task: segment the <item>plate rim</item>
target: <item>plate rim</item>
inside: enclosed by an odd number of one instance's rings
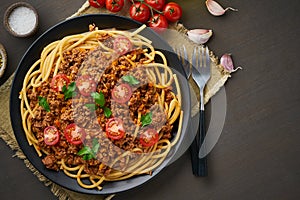
[[[71,23],[74,21],[79,20],[85,18],[95,18],[99,17],[121,19],[127,21],[127,23],[131,23],[136,24],[137,28],[143,24],[138,22],[137,22],[127,17],[108,14],[89,14],[71,18],[60,22],[54,25],[48,29],[35,40],[28,48],[25,52],[20,61],[14,75],[10,93],[10,99],[9,103],[11,124],[13,129],[14,134],[21,150],[29,161],[36,169],[40,173],[52,182],[70,190],[81,193],[93,195],[103,195],[116,193],[121,192],[132,189],[136,187],[140,186],[151,179],[156,175],[160,173],[168,164],[168,163],[174,155],[164,161],[165,164],[160,166],[156,169],[151,177],[145,178],[141,178],[140,183],[138,180],[137,184],[133,184],[133,187],[126,187],[117,191],[106,191],[104,186],[102,190],[90,189],[86,189],[79,186],[76,180],[69,177],[64,174],[61,170],[57,172],[50,170],[41,170],[31,156],[28,156],[28,152],[27,149],[35,149],[28,144],[27,140],[25,140],[25,144],[21,143],[27,138],[23,134],[23,138],[16,137],[25,133],[22,126],[18,128],[18,125],[21,124],[21,119],[17,117],[20,121],[18,124],[15,119],[16,115],[20,117],[20,113],[15,113],[11,111],[20,111],[20,101],[16,102],[12,102],[18,98],[16,91],[16,86],[21,84],[17,84],[18,79],[22,79],[23,81],[24,75],[22,78],[18,78],[18,75],[22,72],[22,65],[30,51],[41,52],[41,50],[32,50],[37,44],[41,39],[45,39],[49,34],[62,26],[67,23]],[[67,177],[71,182],[71,184],[65,184],[55,180],[51,175],[49,178],[49,173],[56,173],[52,176],[57,177],[63,175]],[[170,48],[166,50],[174,51],[173,50],[170,45],[160,36],[152,30],[150,30],[151,34],[158,38],[165,43],[162,46]],[[190,120],[187,118],[186,131],[188,129]],[[139,179],[139,177],[144,177],[147,175],[141,175],[133,178],[134,180]],[[188,115],[190,115],[191,109],[189,104]],[[26,67],[25,74],[26,74],[29,68],[30,67]],[[190,94],[188,89],[188,98],[190,101]],[[128,180],[123,180],[123,181],[131,183],[129,182],[133,179]],[[32,157],[38,157],[39,161],[40,159],[37,154]],[[21,129],[21,133],[15,133]],[[16,104],[19,108],[14,108]],[[75,188],[73,183],[75,180]],[[88,30],[88,23],[87,25],[87,32]],[[186,79],[186,83],[188,87],[188,84]],[[184,133],[180,136],[183,137]],[[69,34],[65,34],[63,37]],[[53,39],[57,41],[57,38]],[[180,82],[182,83],[182,79]],[[168,160],[168,162],[165,161]]]

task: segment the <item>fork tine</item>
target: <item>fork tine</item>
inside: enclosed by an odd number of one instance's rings
[[[205,55],[206,53],[205,59],[206,57],[206,65],[204,65],[208,68],[210,68],[210,61],[209,50],[207,46],[206,48],[206,52]]]
[[[199,48],[194,48],[192,55],[192,63],[194,68],[197,68],[198,64],[197,63],[197,49]]]
[[[186,47],[184,46],[186,45],[183,45],[183,49],[184,67],[186,68],[186,72],[187,78],[189,78],[191,74],[191,63],[190,63]]]
[[[184,45],[174,48],[174,50],[182,64],[184,68],[184,70],[186,74],[186,78],[189,78],[191,74],[191,68],[188,56],[187,50],[185,46],[186,45]]]
[[[204,67],[203,56],[203,49],[204,48],[200,47],[198,49],[198,56],[199,68],[200,66],[199,70],[200,70]]]

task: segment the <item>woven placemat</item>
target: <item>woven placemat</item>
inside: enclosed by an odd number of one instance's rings
[[[0,136],[12,150],[16,152],[15,155],[19,158],[23,160],[25,164],[33,173],[41,181],[47,186],[51,188],[52,193],[57,196],[59,200],[80,200],[87,199],[91,200],[98,199],[103,199],[107,200],[112,199],[115,195],[106,196],[100,197],[102,196],[88,195],[74,192],[66,189],[52,182],[45,177],[34,168],[23,153],[19,147],[13,132],[10,121],[9,108],[9,95],[13,77],[12,75],[0,88],[0,103],[1,107],[0,118]],[[230,72],[226,71],[222,66],[218,64],[218,58],[211,51],[211,60],[213,61],[211,65],[211,78],[208,83],[206,87],[204,99],[206,104],[212,96],[216,94],[225,83],[230,76]],[[177,46],[179,41],[187,47],[188,53],[190,55],[195,44],[189,40],[186,34],[187,30],[183,25],[178,23],[173,23],[175,24],[170,24],[170,29],[175,31],[168,31],[168,35],[162,35],[169,44],[173,47]],[[85,2],[79,10],[73,15],[69,18],[73,17],[88,14],[103,13],[107,13],[108,11],[104,9],[97,9],[89,6],[89,2]],[[197,98],[193,98],[191,103],[193,107],[192,115],[196,114],[198,109],[198,103]],[[193,91],[197,91],[194,83],[190,80],[191,90]],[[116,14],[126,16],[127,16],[127,13],[122,11]]]

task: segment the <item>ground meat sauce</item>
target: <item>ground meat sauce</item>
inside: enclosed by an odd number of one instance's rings
[[[84,172],[91,174],[104,175],[109,173],[112,169],[106,164],[114,161],[117,156],[121,155],[123,151],[131,150],[136,147],[147,150],[140,144],[139,140],[131,135],[134,131],[137,123],[138,112],[147,113],[150,109],[153,113],[153,126],[161,126],[160,133],[163,133],[163,138],[171,139],[171,134],[172,126],[167,123],[165,119],[165,112],[154,105],[158,97],[157,93],[161,89],[156,89],[147,79],[147,75],[144,71],[137,68],[145,59],[142,50],[134,50],[122,56],[104,54],[100,48],[89,51],[77,48],[68,51],[63,53],[64,60],[59,67],[58,73],[65,74],[73,83],[81,74],[91,74],[97,82],[97,87],[96,91],[104,94],[106,102],[105,107],[112,109],[113,117],[120,117],[124,121],[125,136],[121,139],[113,141],[106,136],[105,131],[105,126],[108,119],[104,115],[104,110],[100,107],[93,111],[84,106],[87,103],[93,103],[92,97],[82,97],[79,92],[76,97],[72,99],[64,100],[64,94],[51,89],[50,84],[52,76],[38,88],[34,90],[29,89],[28,96],[32,110],[38,103],[38,96],[45,97],[49,105],[51,112],[46,112],[40,105],[34,112],[35,118],[30,117],[29,119],[32,124],[32,131],[36,136],[39,142],[39,146],[48,150],[51,153],[43,157],[42,161],[47,168],[55,170],[59,170],[59,166],[56,161],[63,159],[68,166],[72,166],[81,164],[85,165]],[[122,83],[121,77],[126,74],[130,74],[139,80],[140,84],[132,88],[133,94],[127,103],[121,104],[115,103],[111,97],[112,90],[117,84]],[[87,134],[86,140],[83,144],[77,145],[72,144],[67,141],[64,135],[64,131],[67,125],[75,122],[79,127],[84,128]],[[91,145],[92,138],[97,138],[100,145],[97,155],[97,159],[84,160],[81,156],[77,155],[79,151],[85,145]],[[44,143],[44,136],[43,131],[48,126],[55,126],[60,133],[60,140],[55,146],[49,146]],[[172,97],[169,90],[167,88],[165,101],[171,101]],[[121,169],[125,167],[125,159],[121,159],[117,166],[121,167]],[[109,41],[109,36],[104,35],[103,40]]]

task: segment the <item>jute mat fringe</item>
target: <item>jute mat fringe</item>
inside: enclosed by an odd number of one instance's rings
[[[10,90],[13,78],[13,74],[0,88],[0,103],[1,107],[0,116],[0,136],[13,151],[15,151],[15,156],[23,160],[27,168],[29,168],[36,177],[48,187],[49,187],[54,195],[58,197],[59,200],[80,200],[87,199],[91,200],[102,199],[108,200],[112,199],[115,195],[111,195],[107,197],[102,196],[88,195],[83,194],[74,192],[66,189],[50,181],[37,170],[36,170],[28,160],[19,147],[13,132],[10,121],[9,102]],[[206,88],[205,93],[205,103],[207,103],[212,96],[216,94],[219,90],[225,83],[230,76],[230,72],[226,71],[223,67],[218,64],[218,58],[211,53],[211,60],[213,61],[211,67],[211,78]],[[169,44],[173,47],[175,47],[177,42],[180,41],[187,47],[189,55],[191,55],[191,52],[195,44],[190,41],[186,35],[187,29],[183,25],[178,23],[170,24],[171,29],[175,30],[173,34],[172,32],[166,37],[163,36]],[[97,9],[89,6],[88,0],[82,6],[72,17],[88,14],[103,13],[107,13],[106,9]],[[191,103],[193,107],[192,116],[196,113],[198,109],[198,103],[197,98],[193,98]],[[197,91],[195,83],[193,81],[189,81],[191,86],[191,91]],[[129,14],[124,11],[117,14],[126,16]],[[195,92],[197,97],[197,92]]]

